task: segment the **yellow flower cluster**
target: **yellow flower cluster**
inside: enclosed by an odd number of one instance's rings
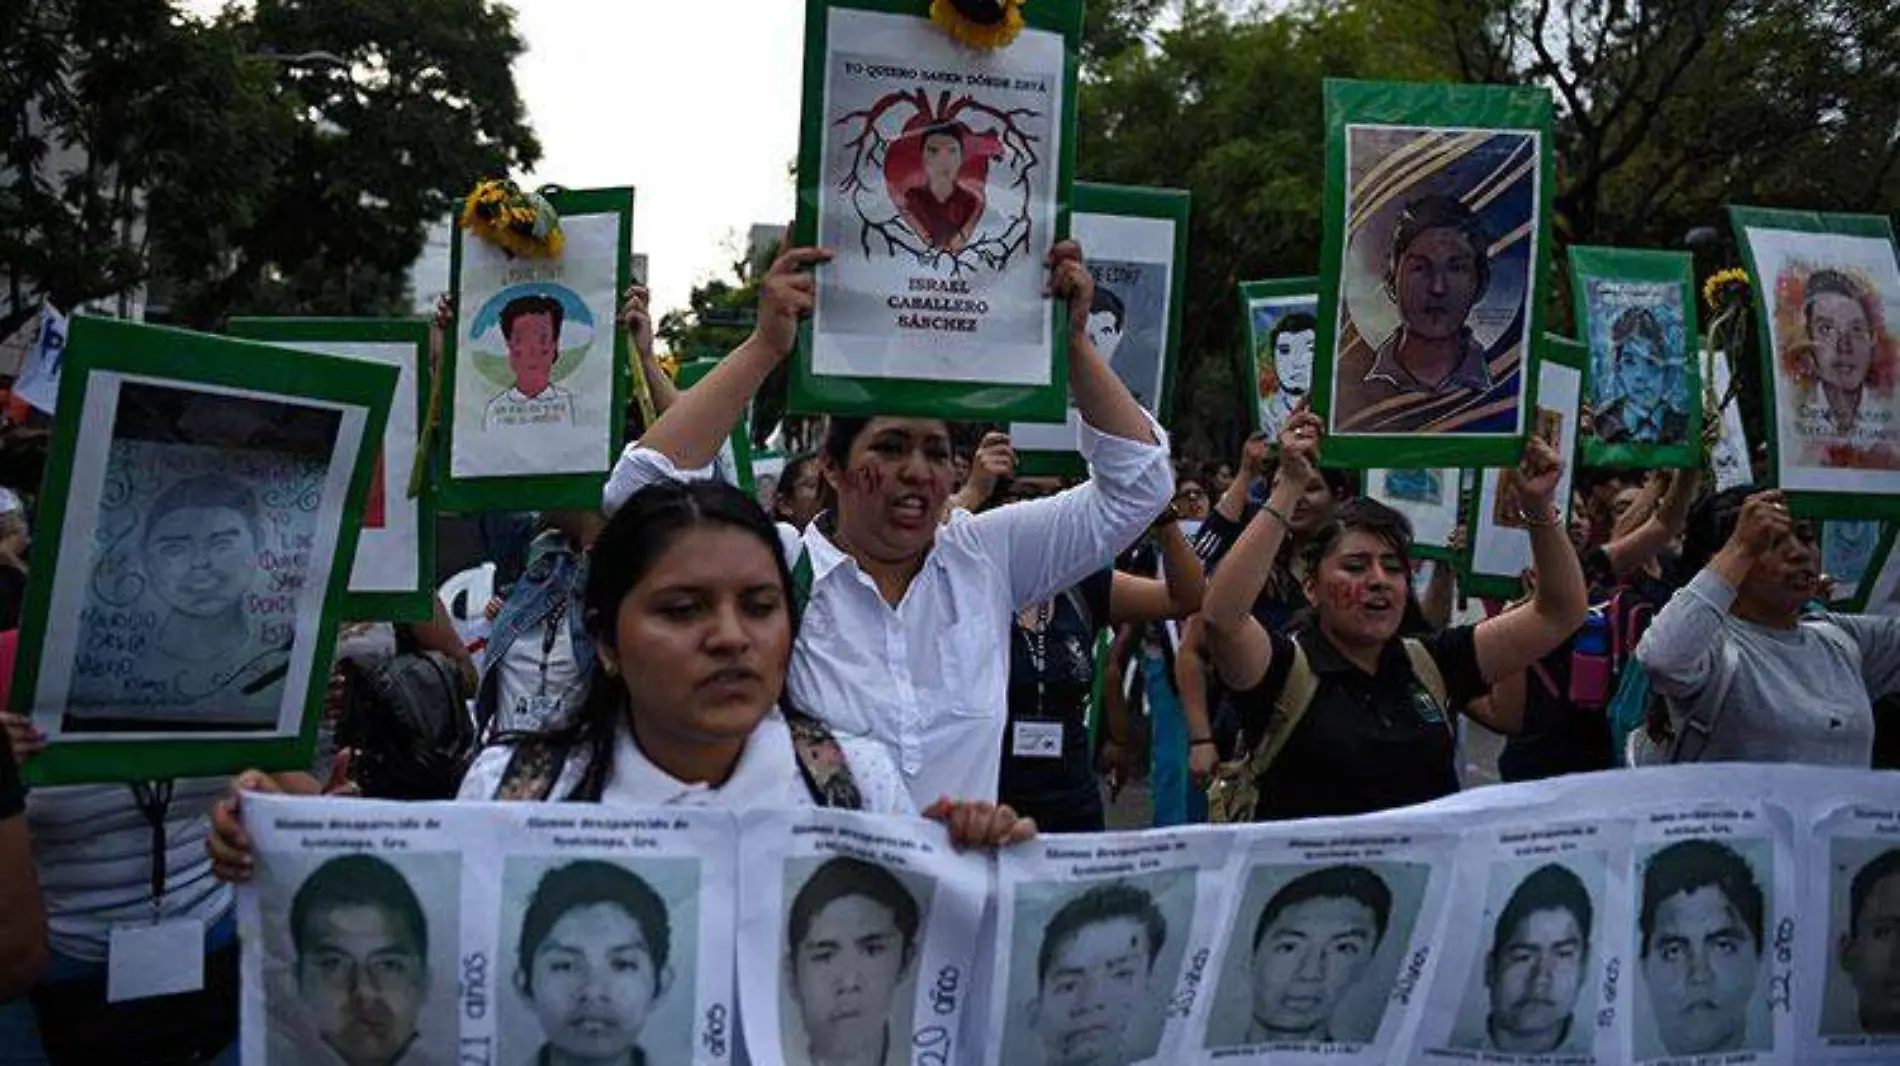
[[[931,0],[930,19],[966,47],[988,50],[1006,47],[1016,39],[1025,27],[1021,9],[1026,0]]]
[[[510,181],[492,179],[481,182],[466,200],[458,223],[472,234],[501,248],[511,257],[557,259],[564,249],[565,241],[556,212],[540,194],[524,193]]]
[[[1712,310],[1719,310],[1725,305],[1746,303],[1750,293],[1750,280],[1745,270],[1738,268],[1730,268],[1718,272],[1707,279],[1703,288],[1702,295],[1706,305]]]

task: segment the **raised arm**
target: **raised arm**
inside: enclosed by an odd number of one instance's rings
[[[1204,651],[1205,635],[1201,618],[1197,613],[1183,624],[1180,644],[1175,657],[1174,681],[1189,741],[1189,777],[1195,788],[1206,789],[1219,758],[1214,741],[1208,704],[1209,687]]]
[[[1587,591],[1579,560],[1553,500],[1565,464],[1547,441],[1533,437],[1527,444],[1517,472],[1517,494],[1530,538],[1537,580],[1533,596],[1527,605],[1479,624],[1474,637],[1477,660],[1484,678],[1493,682],[1526,669],[1573,634],[1582,625],[1588,610]]]
[[[1245,512],[1253,480],[1260,475],[1267,452],[1267,443],[1263,432],[1255,431],[1249,435],[1244,443],[1239,465],[1233,480],[1215,503],[1214,510],[1228,521],[1237,523]]]
[[[660,364],[654,352],[654,333],[649,304],[649,291],[644,285],[636,284],[629,287],[623,295],[620,320],[622,326],[629,334],[651,396],[656,415],[663,414],[672,407],[680,394],[676,386]]]
[[[1758,558],[1774,549],[1782,537],[1792,535],[1792,522],[1780,492],[1770,491],[1751,495],[1744,504],[1733,535],[1709,563],[1659,611],[1639,643],[1636,654],[1656,690],[1678,700],[1692,700],[1714,679],[1722,643],[1726,638],[1725,621],[1737,592]]]
[[[1419,610],[1428,625],[1437,630],[1442,630],[1449,624],[1455,597],[1455,567],[1448,561],[1440,560],[1434,564],[1432,575],[1419,597]],[[1461,556],[1464,529],[1461,524],[1452,532],[1448,546],[1455,556]]]
[[[945,517],[957,509],[977,513],[990,501],[1002,479],[1013,477],[1015,469],[1015,454],[1007,433],[993,431],[985,434],[972,459],[969,474],[963,486],[946,503]]]
[[[1051,272],[1049,294],[1068,301],[1069,333],[1069,377],[1072,400],[1083,421],[1103,434],[1145,444],[1161,443],[1153,422],[1104,359],[1099,358],[1086,330],[1096,282],[1084,264],[1082,248],[1074,241],[1063,241],[1053,248],[1046,259]]]
[[[1686,525],[1688,512],[1696,497],[1701,481],[1701,470],[1683,470],[1672,473],[1668,488],[1650,515],[1629,531],[1616,536],[1602,548],[1613,572],[1619,576],[1636,572],[1645,567],[1682,534]],[[1635,514],[1641,500],[1628,513]]]
[[[1238,692],[1253,689],[1267,673],[1272,657],[1270,636],[1252,614],[1252,607],[1271,575],[1288,530],[1287,515],[1292,512],[1317,461],[1321,429],[1318,418],[1301,409],[1290,416],[1280,435],[1281,457],[1267,501],[1223,559],[1203,601],[1202,618],[1208,651],[1224,684]]]
[[[1175,521],[1167,520],[1161,525],[1158,537],[1161,553],[1163,578],[1159,579],[1140,577],[1118,571],[1113,574],[1109,615],[1113,624],[1184,618],[1198,611],[1202,603],[1205,581],[1201,561]]]

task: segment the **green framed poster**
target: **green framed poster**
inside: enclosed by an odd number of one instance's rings
[[[1096,285],[1088,321],[1091,342],[1143,408],[1164,425],[1170,420],[1186,285],[1191,196],[1184,190],[1076,183],[1071,233],[1083,248]],[[1013,423],[1008,429],[1018,456],[1018,471],[1027,476],[1082,476],[1086,467],[1076,447],[1079,418],[1071,402],[1063,423]]]
[[[70,335],[48,465],[9,708],[45,732],[50,745],[23,768],[28,781],[43,785],[227,775],[252,766],[272,771],[305,768],[311,757],[362,515],[399,375],[395,367],[173,329],[79,317]]]
[[[1365,472],[1364,495],[1390,507],[1404,516],[1413,528],[1411,554],[1414,558],[1456,562],[1451,540],[1458,525],[1464,497],[1459,468],[1421,469],[1373,469]]]
[[[755,492],[755,476],[748,417],[742,417],[734,427],[715,460],[715,468],[722,479],[750,494]],[[682,363],[677,370],[677,384],[682,391],[695,385],[719,364],[717,359],[703,359]]]
[[[1329,81],[1325,83],[1326,169],[1314,410],[1327,422],[1326,464],[1348,468],[1486,466],[1515,462],[1535,409],[1534,343],[1542,334],[1554,168],[1551,95],[1543,88]]]
[[[1855,596],[1846,602],[1847,611],[1882,616],[1900,615],[1900,554],[1893,551],[1900,524],[1889,522],[1883,524],[1880,538],[1858,585]]]
[[[1885,217],[1774,210],[1734,206],[1729,212],[1751,276],[1759,333],[1770,476],[1798,515],[1819,518],[1900,518],[1900,397],[1896,397],[1896,378],[1900,376],[1900,271],[1891,224]]]
[[[1693,469],[1701,466],[1701,438],[1704,408],[1700,367],[1693,257],[1689,253],[1574,246],[1568,248],[1575,320],[1589,353],[1584,396],[1591,424],[1583,438],[1580,462],[1589,467]]]
[[[546,196],[560,216],[566,249],[555,259],[516,258],[457,227],[451,245],[451,284],[456,310],[454,327],[445,338],[437,505],[450,511],[598,509],[603,485],[624,443],[631,363],[628,337],[616,327],[619,296],[629,284],[634,192],[628,188],[551,191]]]
[[[426,419],[430,384],[428,323],[415,319],[237,318],[229,320],[229,334],[323,355],[367,360],[398,367],[398,381],[365,507],[359,544],[342,613],[347,621],[426,622],[433,617],[435,598],[436,509],[432,482],[425,478],[420,495],[411,498],[406,490]]]
[[[1247,342],[1236,379],[1248,383],[1245,404],[1251,426],[1273,441],[1293,409],[1310,398],[1318,330],[1318,278],[1303,277],[1242,282],[1240,286],[1240,301],[1246,329]]]
[[[1867,588],[1877,572],[1882,543],[1887,539],[1890,527],[1887,523],[1872,519],[1858,520],[1834,519],[1820,523],[1821,572],[1834,580],[1834,592],[1829,604],[1836,609],[1855,609],[1867,599]]]
[[[1469,594],[1500,599],[1515,598],[1521,591],[1520,574],[1533,563],[1529,532],[1516,517],[1516,497],[1510,486],[1520,456],[1514,456],[1508,466],[1482,469],[1468,497],[1469,533],[1461,569],[1464,590]],[[1582,343],[1546,334],[1540,347],[1537,387],[1536,432],[1556,448],[1565,465],[1554,499],[1564,523],[1569,521],[1579,435],[1579,415],[1587,355]]]
[[[1038,0],[1020,9],[1026,26],[1011,44],[991,50],[967,49],[929,19],[931,0],[807,0],[795,244],[829,247],[835,258],[817,266],[813,313],[802,325],[789,383],[789,408],[798,413],[885,414],[996,422],[1063,420],[1067,394],[1067,314],[1061,303],[1046,297],[1045,254],[1068,233],[1073,174],[1077,60],[1083,17],[1083,0]]]

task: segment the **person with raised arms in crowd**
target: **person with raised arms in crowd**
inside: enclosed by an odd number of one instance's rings
[[[1492,680],[1522,671],[1569,636],[1582,622],[1588,605],[1581,568],[1551,501],[1564,464],[1547,442],[1532,438],[1517,471],[1521,519],[1528,528],[1540,581],[1528,606],[1472,626],[1455,626],[1415,639],[1398,635],[1411,597],[1410,529],[1403,517],[1382,504],[1360,498],[1343,505],[1306,544],[1303,584],[1314,607],[1314,624],[1294,639],[1267,631],[1250,610],[1273,568],[1296,505],[1318,460],[1321,432],[1318,417],[1301,410],[1282,431],[1280,464],[1268,499],[1216,572],[1202,608],[1211,653],[1222,681],[1236,691],[1249,758],[1248,777],[1259,790],[1252,814],[1256,820],[1359,814],[1419,803],[1457,791],[1453,714],[1483,693]]]
[[[947,796],[986,801],[996,794],[1008,706],[1009,653],[1004,635],[1014,613],[1074,585],[1136,539],[1166,507],[1173,493],[1167,438],[1093,349],[1086,324],[1095,286],[1078,245],[1066,241],[1049,252],[1050,294],[1068,302],[1070,391],[1081,420],[1078,448],[1090,467],[1090,479],[1053,497],[941,522],[954,475],[950,426],[938,418],[831,418],[823,450],[826,478],[838,495],[837,505],[803,531],[779,527],[784,556],[809,596],[789,675],[789,693],[840,735],[873,738],[884,746],[919,805]],[[795,344],[799,320],[812,306],[816,283],[809,271],[832,257],[824,248],[798,248],[781,255],[762,282],[757,331],[679,400],[619,461],[605,491],[606,508],[615,512],[635,491],[658,482],[701,479],[749,400]]]

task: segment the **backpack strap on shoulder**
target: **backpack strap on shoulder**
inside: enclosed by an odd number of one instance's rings
[[[1309,709],[1317,692],[1319,678],[1312,668],[1302,647],[1296,639],[1293,643],[1293,658],[1284,684],[1274,704],[1262,735],[1254,747],[1249,760],[1249,773],[1257,780],[1263,777],[1276,757],[1284,747]]]
[[[841,746],[828,726],[818,719],[802,712],[784,708],[783,714],[789,728],[795,756],[803,779],[818,807],[862,811],[864,803]]]
[[[537,737],[525,737],[516,743],[493,798],[500,801],[545,801],[550,798],[567,762],[568,747]]]
[[[1441,670],[1427,647],[1421,642],[1412,638],[1402,638],[1402,645],[1414,675],[1437,704],[1448,728],[1455,733],[1456,727],[1449,703],[1448,687]]]

